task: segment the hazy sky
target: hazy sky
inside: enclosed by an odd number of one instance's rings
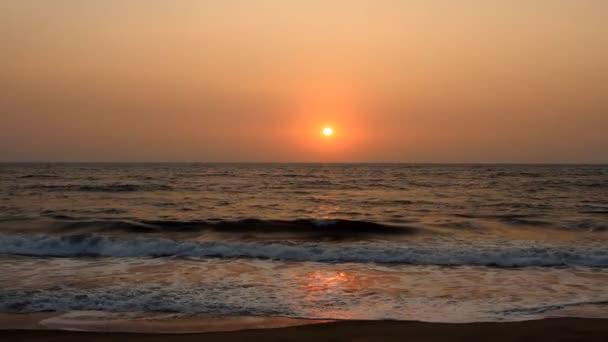
[[[233,161],[472,162],[608,162],[608,1],[602,0],[463,0],[459,1],[339,0],[1,0],[0,5],[0,161]],[[332,126],[336,133],[331,139],[321,136],[323,126]]]

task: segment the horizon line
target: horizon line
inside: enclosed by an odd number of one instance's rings
[[[591,165],[608,165],[608,162],[393,162],[389,161],[371,162],[354,162],[342,161],[334,162],[312,161],[0,161],[0,164],[318,164],[369,165],[403,165],[407,164],[412,165]]]

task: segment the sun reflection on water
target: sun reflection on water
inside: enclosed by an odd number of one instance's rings
[[[346,272],[335,272],[337,273],[319,272],[318,271],[309,274],[307,278],[308,282],[304,286],[309,294],[315,294],[319,295],[326,294],[331,294],[349,287],[349,283],[352,279],[349,278]]]
[[[351,308],[334,305],[336,300],[341,301],[341,298],[352,295],[354,288],[357,288],[357,282],[355,277],[344,271],[328,271],[326,272],[317,271],[306,274],[302,286],[307,294],[306,299],[313,307],[322,308],[322,312],[316,313],[324,316],[342,319],[350,319],[354,318]]]

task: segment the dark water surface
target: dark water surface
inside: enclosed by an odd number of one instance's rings
[[[0,174],[0,311],[13,313],[45,311],[172,312],[179,314],[236,314],[323,318],[385,318],[456,322],[530,319],[555,315],[608,317],[608,166],[478,165],[192,164],[2,164]]]

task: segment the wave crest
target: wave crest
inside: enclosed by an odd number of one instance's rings
[[[387,225],[365,221],[347,220],[308,219],[280,220],[245,219],[236,221],[184,220],[109,220],[98,219],[94,220],[84,220],[50,212],[49,217],[60,220],[51,224],[52,230],[67,233],[84,233],[107,232],[132,233],[144,234],[149,233],[183,233],[212,232],[216,233],[248,236],[258,234],[266,235],[279,234],[287,234],[313,240],[352,240],[363,239],[374,236],[397,236],[415,234],[420,230],[411,227]]]

